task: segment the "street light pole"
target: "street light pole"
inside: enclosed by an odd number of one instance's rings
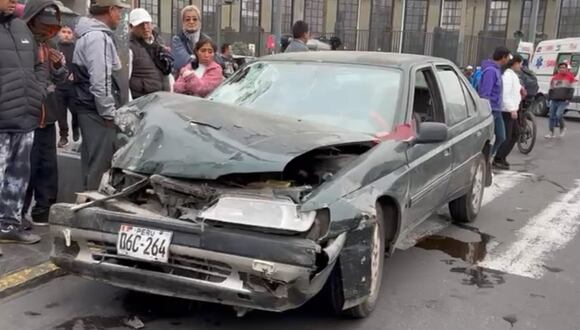
[[[532,8],[529,23],[528,40],[526,40],[535,44],[536,38],[537,27],[538,17],[539,12],[540,0],[532,0]]]
[[[218,48],[221,47],[221,35],[222,17],[222,13],[223,1],[217,1],[216,10],[216,14],[217,16],[215,22],[216,20],[216,32],[215,30],[216,36],[216,45]]]
[[[275,44],[274,48],[276,52],[279,52],[280,48],[281,35],[282,31],[282,5],[281,1],[277,1],[277,5],[273,3],[273,7],[274,11],[273,16],[274,17],[272,30],[275,37]]]

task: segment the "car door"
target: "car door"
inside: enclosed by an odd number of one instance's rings
[[[476,157],[480,154],[483,149],[483,143],[482,139],[483,127],[478,128],[478,124],[481,120],[480,116],[476,116],[475,107],[475,102],[467,87],[465,82],[457,71],[450,65],[436,65],[436,74],[443,102],[443,105],[446,116],[446,122],[449,128],[448,133],[448,141],[453,154],[452,171],[449,184],[448,193],[446,200],[454,199],[464,194],[471,182],[472,175],[471,170]]]
[[[453,158],[452,151],[447,142],[428,144],[410,144],[407,150],[407,154],[410,170],[410,184],[409,193],[410,197],[407,211],[408,219],[413,226],[417,225],[439,207],[447,193]],[[432,66],[425,66],[417,69],[412,75],[413,85],[410,90],[413,95],[410,102],[412,111],[410,118],[415,121],[418,132],[422,122],[445,122],[445,116],[434,72]]]

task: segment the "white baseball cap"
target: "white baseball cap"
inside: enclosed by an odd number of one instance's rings
[[[145,9],[141,8],[137,8],[132,10],[129,14],[129,23],[134,27],[146,22],[150,23],[152,22],[152,18],[151,16]]]

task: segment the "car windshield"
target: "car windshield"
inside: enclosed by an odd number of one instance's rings
[[[259,111],[345,128],[358,132],[371,133],[391,131],[399,99],[402,73],[396,69],[366,66],[327,63],[273,62],[257,62],[248,66],[215,90],[209,98],[215,101],[242,106]]]

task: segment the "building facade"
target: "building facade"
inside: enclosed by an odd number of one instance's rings
[[[275,18],[273,14],[275,10],[281,10],[282,33],[290,33],[292,23],[298,20],[305,20],[309,25],[313,36],[338,36],[346,49],[404,52],[442,56],[462,64],[473,63],[488,55],[491,49],[500,44],[512,47],[517,43],[516,36],[522,36],[523,41],[534,39],[528,35],[533,0],[234,0],[232,4],[222,4],[220,35],[224,41],[242,41],[255,44],[258,53],[265,54],[265,40],[272,32]],[[132,0],[133,7],[143,7],[150,12],[160,32],[167,37],[181,30],[179,15],[184,6],[192,4],[198,6],[202,12],[202,24],[204,32],[213,37],[218,33],[218,7],[224,0]],[[570,37],[580,37],[580,0],[540,0],[537,22],[537,40]],[[65,4],[79,1],[63,0]]]

